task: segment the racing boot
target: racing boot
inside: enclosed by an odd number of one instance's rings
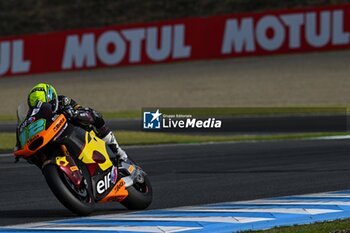
[[[121,148],[116,140],[116,139],[112,131],[110,131],[106,136],[101,139],[106,142],[106,143],[109,147],[114,153],[116,156],[115,158],[111,158],[114,164],[121,160],[123,161],[127,161],[128,159],[128,157],[125,151]]]

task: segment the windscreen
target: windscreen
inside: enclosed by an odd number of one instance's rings
[[[20,104],[17,109],[17,123],[19,124],[23,122],[25,120],[29,110],[28,104],[25,102],[24,102]]]

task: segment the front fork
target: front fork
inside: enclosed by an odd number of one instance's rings
[[[124,180],[126,188],[131,186],[136,183],[143,183],[144,181],[144,176],[146,176],[146,173],[138,166],[134,163],[130,161],[124,162],[123,160],[120,164],[119,170],[124,172],[127,175],[122,178]]]
[[[127,188],[133,185],[137,182],[139,183],[143,183],[144,181],[144,177],[146,173],[142,171],[142,169],[131,161],[125,162],[123,160],[117,170],[115,167],[112,167],[112,174],[114,173],[114,171],[118,170],[118,176],[124,176],[118,180],[115,184],[112,190],[101,200],[98,202],[104,202],[115,201],[120,202],[126,198],[129,194]],[[116,177],[112,176],[112,181],[115,182]]]

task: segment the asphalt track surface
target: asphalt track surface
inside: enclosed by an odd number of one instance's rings
[[[247,200],[270,197],[348,189],[350,188],[350,144],[348,140],[307,140],[303,141],[286,141],[264,142],[222,143],[209,144],[132,147],[127,148],[128,153],[148,172],[154,189],[154,201],[149,209],[155,209],[230,201]],[[0,226],[75,217],[57,201],[47,186],[39,169],[23,161],[17,164],[13,164],[13,158],[9,156],[0,156]],[[123,207],[116,203],[110,203],[99,206],[94,214],[109,214],[126,211]]]

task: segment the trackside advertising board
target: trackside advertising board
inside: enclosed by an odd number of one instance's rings
[[[143,24],[119,25],[101,28],[75,30],[33,35],[0,38],[0,76],[6,76],[89,69],[104,67],[113,67],[131,65],[165,63],[186,60],[230,58],[250,56],[344,49],[350,48],[350,4],[336,6],[293,10],[288,10],[259,13],[239,14],[175,20]]]

